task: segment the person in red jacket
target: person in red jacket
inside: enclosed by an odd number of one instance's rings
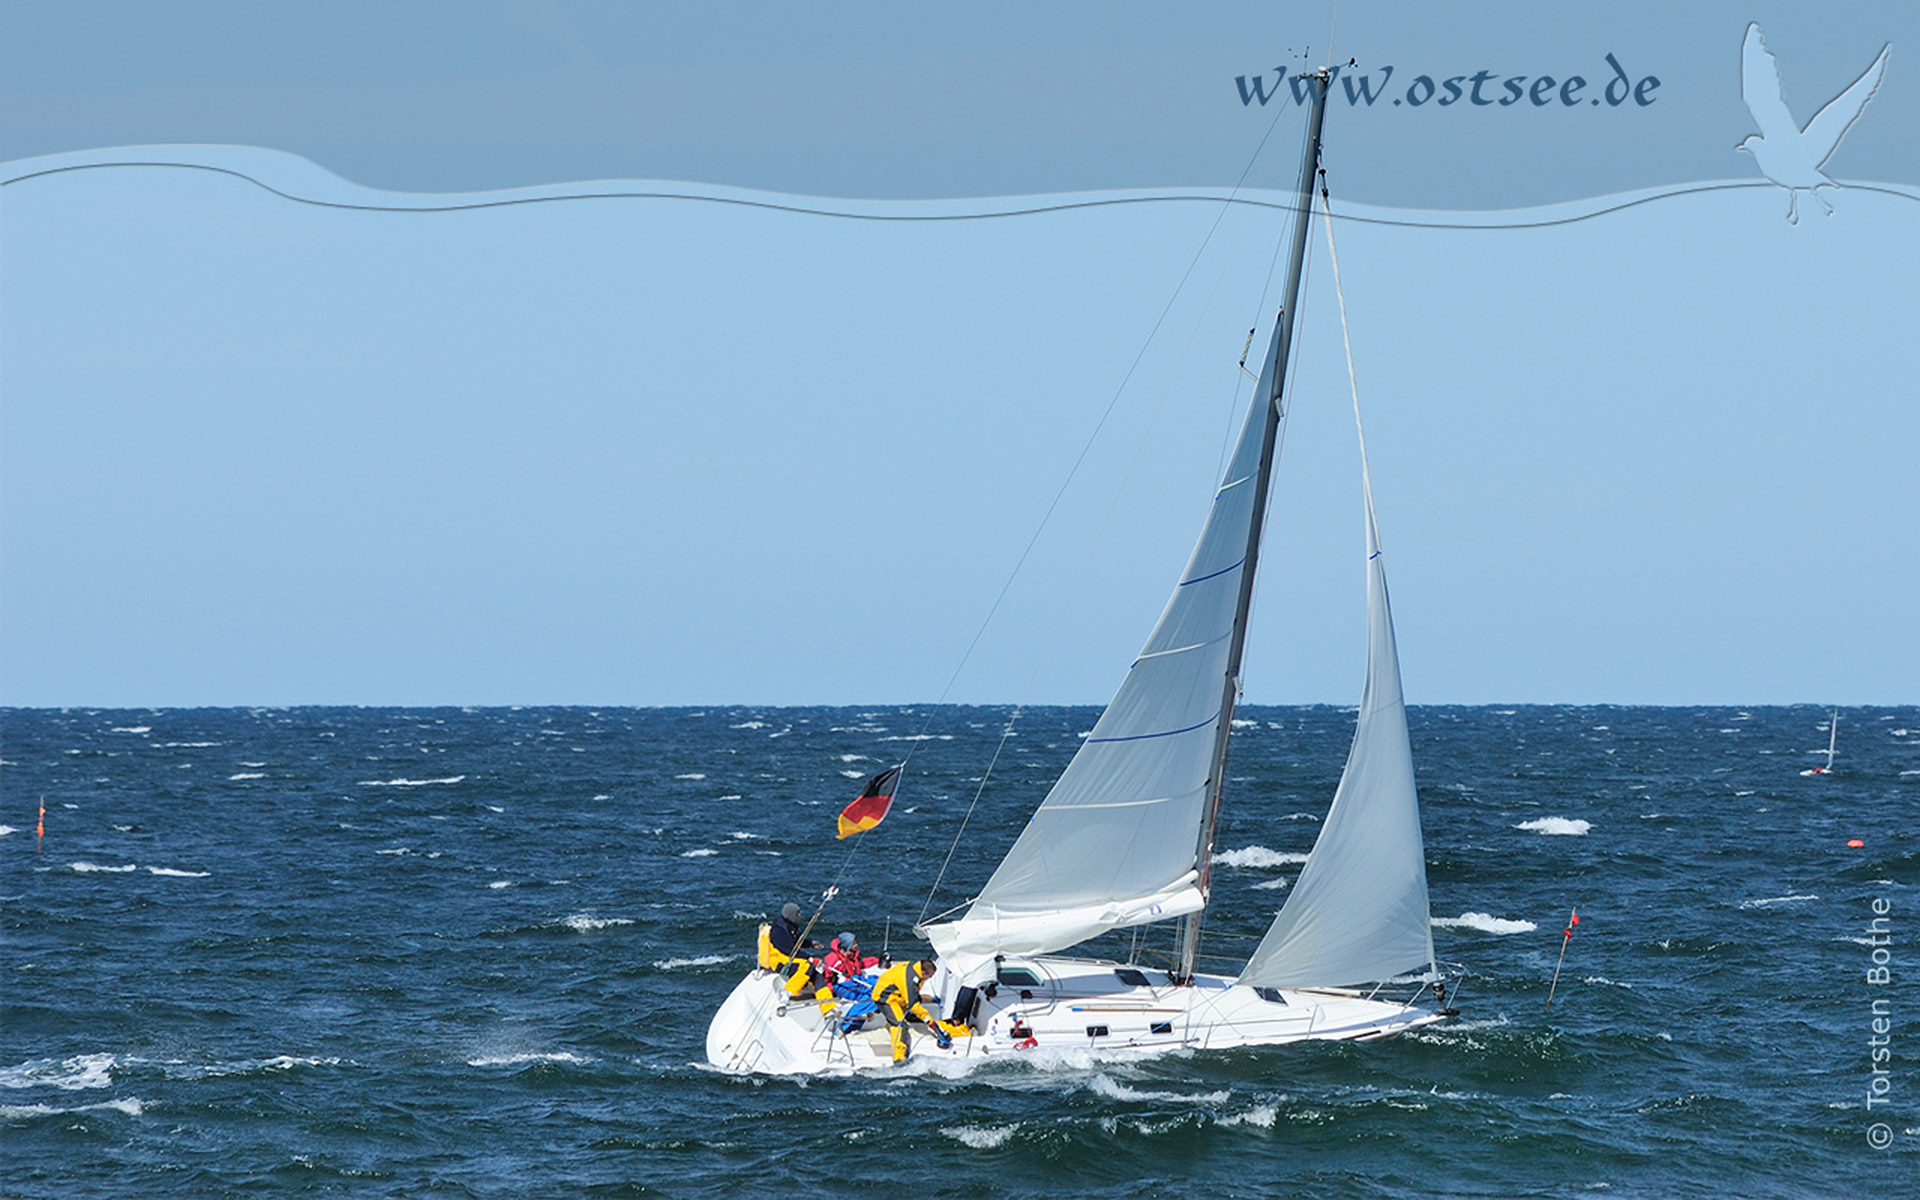
[[[831,941],[824,965],[829,986],[845,978],[863,973],[879,965],[879,958],[861,955],[856,935],[850,931],[843,931]]]

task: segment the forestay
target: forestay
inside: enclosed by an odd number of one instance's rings
[[[922,930],[944,958],[1002,953],[1033,954],[1063,949],[1109,930],[1193,913],[1204,907],[1198,845],[1219,724],[1231,642],[1238,611],[1272,381],[1274,355],[1270,353],[1250,410],[1191,558],[1150,637],[1106,710],[990,880],[962,919]]]

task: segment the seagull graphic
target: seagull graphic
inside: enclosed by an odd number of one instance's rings
[[[1804,128],[1799,126],[1785,104],[1776,59],[1764,46],[1758,23],[1748,24],[1742,48],[1742,93],[1760,133],[1746,137],[1735,149],[1750,152],[1767,180],[1790,190],[1789,222],[1797,224],[1799,193],[1807,190],[1831,216],[1833,210],[1817,189],[1839,186],[1821,170],[1877,89],[1883,77],[1890,48],[1890,42],[1857,80],[1817,112]]]

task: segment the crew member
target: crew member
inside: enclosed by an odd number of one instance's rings
[[[783,906],[779,919],[766,927],[765,939],[761,949],[761,965],[784,976],[787,993],[797,997],[807,991],[813,975],[813,959],[819,956],[821,948],[816,941],[803,937],[800,922],[802,912],[798,904],[789,902]]]
[[[933,1019],[921,1001],[921,983],[933,975],[935,969],[932,962],[923,961],[895,964],[882,973],[873,991],[873,999],[888,1024],[894,1063],[906,1062],[911,1047],[907,1024],[910,1020],[932,1026],[936,1039],[946,1044],[950,1037],[941,1025]]]
[[[878,957],[862,956],[856,936],[852,931],[843,931],[831,941],[830,947],[824,961],[826,983],[831,986],[848,977],[860,975],[880,964]]]

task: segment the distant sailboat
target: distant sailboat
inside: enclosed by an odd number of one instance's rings
[[[1799,773],[1803,776],[1816,776],[1830,774],[1833,769],[1835,755],[1837,732],[1837,708],[1830,715],[1829,728],[1829,744],[1826,751],[1827,759],[1825,765],[1804,770]]]
[[[914,1059],[984,1059],[1046,1049],[1124,1056],[1317,1040],[1370,1041],[1436,1023],[1451,1015],[1434,955],[1422,832],[1384,564],[1362,441],[1368,632],[1366,681],[1350,753],[1321,832],[1281,911],[1237,977],[1197,971],[1202,916],[1213,896],[1215,838],[1241,676],[1241,664],[1295,326],[1329,72],[1306,75],[1313,89],[1284,302],[1253,401],[1192,554],[1151,634],[1110,703],[999,865],[957,918],[924,922],[914,931],[932,945],[939,971],[927,988],[946,1002],[937,1016],[972,1035],[916,1042]],[[811,991],[791,996],[779,970],[757,969],[739,983],[712,1019],[706,1046],[709,1062],[730,1073],[841,1074],[893,1066],[885,1028]],[[1068,957],[1060,953],[1100,935],[1178,920],[1175,954],[1166,966]]]

